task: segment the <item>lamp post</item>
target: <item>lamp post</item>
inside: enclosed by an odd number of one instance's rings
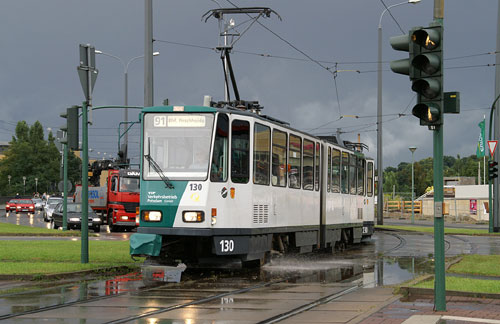
[[[23,181],[23,195],[25,195],[25,190],[26,176],[24,176],[22,177]]]
[[[377,169],[378,181],[377,188],[378,186],[377,203],[377,224],[382,225],[383,223],[383,174],[382,151],[382,25],[381,25],[383,16],[388,10],[399,5],[419,3],[422,0],[410,0],[392,5],[383,10],[380,16],[378,28],[378,51],[377,84],[378,84],[377,89]]]
[[[134,61],[141,58],[144,58],[144,55],[136,56],[131,59],[126,63],[120,58],[116,56],[99,50],[95,50],[95,53],[98,54],[104,55],[115,59],[119,61],[122,65],[124,70],[124,104],[125,108],[124,117],[124,121],[127,122],[128,120],[128,107],[127,109],[128,103],[128,69],[130,64]],[[124,135],[124,143],[127,148],[128,145],[128,135],[126,132]],[[161,53],[159,52],[155,52],[154,51],[153,56],[157,56]],[[127,157],[125,155],[125,161]]]
[[[411,150],[412,156],[412,177],[411,192],[412,198],[411,205],[411,223],[414,224],[414,153],[417,148],[418,147],[411,146],[413,147],[409,147],[410,152]]]
[[[37,188],[38,179],[39,178],[35,177],[35,193],[38,193]]]

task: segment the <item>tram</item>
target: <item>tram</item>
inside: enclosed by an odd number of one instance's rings
[[[358,242],[373,235],[374,221],[374,160],[363,155],[363,144],[337,141],[335,137],[317,137],[292,128],[289,124],[261,114],[261,107],[255,102],[238,101],[231,103],[215,103],[205,106],[164,106],[143,108],[141,115],[141,140],[140,225],[136,233],[131,236],[130,254],[145,256],[161,264],[185,263],[191,266],[260,264],[273,253],[305,253],[320,249],[333,251]]]

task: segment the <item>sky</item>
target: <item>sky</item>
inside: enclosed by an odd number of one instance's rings
[[[380,17],[385,7],[401,2],[389,0],[294,0],[254,1],[232,0],[239,7],[271,7],[283,20],[274,15],[258,20],[275,34],[255,23],[235,45],[232,61],[241,99],[256,100],[265,108],[262,113],[290,123],[293,127],[317,135],[332,135],[340,128],[343,140],[356,141],[359,133],[362,142],[369,146],[368,156],[376,158],[377,70],[377,30]],[[39,120],[47,131],[55,131],[66,122],[58,116],[69,106],[80,104],[84,99],[76,68],[79,63],[78,44],[92,44],[96,49],[120,58],[125,62],[144,54],[144,0],[2,0],[0,6],[0,65],[0,141],[11,141],[17,121],[24,120],[30,125]],[[462,112],[457,115],[446,114],[444,128],[444,155],[467,156],[475,154],[479,133],[478,123],[489,115],[489,108],[494,99],[495,79],[494,56],[496,45],[498,0],[445,0],[444,20],[444,91],[460,91]],[[233,6],[226,0],[153,0],[153,26],[154,50],[161,53],[154,58],[154,104],[161,105],[166,98],[174,105],[202,105],[204,95],[211,95],[215,101],[224,99],[223,75],[220,55],[211,49],[218,45],[218,22],[212,18],[205,22],[201,16],[212,8]],[[433,0],[423,0],[418,4],[404,4],[391,9],[392,16],[386,13],[382,20],[383,46],[383,168],[411,161],[410,146],[416,146],[415,161],[432,156],[432,133],[410,114],[416,100],[408,77],[390,72],[389,61],[408,57],[406,53],[393,50],[389,43],[389,37],[400,35],[415,26],[426,26],[433,18]],[[116,157],[118,145],[118,125],[124,118],[123,110],[95,110],[89,132],[90,158]],[[93,106],[120,105],[124,104],[124,67],[120,61],[104,55],[96,55],[96,65],[99,72],[93,94]],[[131,61],[128,70],[129,106],[144,105],[144,60],[140,58]],[[139,161],[139,127],[135,124],[129,134],[129,155],[134,163]],[[138,121],[138,110],[129,110],[129,121]],[[239,15],[235,20],[237,24],[248,19]],[[308,59],[304,54],[321,62],[322,66]],[[336,77],[331,73],[339,69]]]

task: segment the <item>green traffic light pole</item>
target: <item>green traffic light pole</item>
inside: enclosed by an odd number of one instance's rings
[[[64,197],[63,202],[63,231],[67,231],[67,208],[68,186],[68,146],[67,141],[64,145],[64,151],[63,172],[63,182],[64,180],[63,189],[63,193]]]
[[[444,109],[441,110],[442,125],[437,125],[433,132],[433,150],[434,156],[433,160],[434,172],[434,240],[435,275],[434,304],[436,311],[446,311],[445,267],[444,236],[444,227],[443,204],[444,193],[443,190],[444,185],[443,176],[443,143],[444,121]],[[444,14],[444,0],[435,0],[433,14],[434,22],[442,26]],[[442,93],[443,85],[441,85],[441,93]],[[441,107],[444,107],[442,100]],[[443,34],[440,39],[443,40]],[[441,73],[443,71],[441,65]]]
[[[492,180],[489,176],[488,178],[489,178],[488,182],[489,196],[489,233],[493,233],[494,231],[493,221],[494,219],[494,212],[495,212],[492,199]],[[497,102],[500,98],[499,94],[494,101],[491,107],[490,113],[489,130],[489,140],[492,140],[492,129],[494,112],[496,107],[495,106]],[[492,155],[490,150],[489,162],[494,160]]]
[[[81,231],[81,263],[89,263],[88,240],[88,102],[84,100],[82,107],[82,208]]]

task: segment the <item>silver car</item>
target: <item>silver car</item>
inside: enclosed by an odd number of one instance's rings
[[[52,214],[56,206],[64,200],[60,197],[50,197],[47,201],[44,208],[44,212],[43,217],[44,217],[44,221],[48,222],[51,221],[52,217]]]
[[[43,203],[42,199],[38,198],[32,198],[32,200],[35,205],[35,209],[38,210],[42,210],[43,208]]]

